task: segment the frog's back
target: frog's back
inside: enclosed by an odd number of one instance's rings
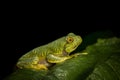
[[[49,50],[48,50],[46,45],[38,47],[37,47],[31,50],[25,54],[20,58],[20,60],[34,57],[45,57],[48,53]]]
[[[64,46],[63,43],[64,45],[64,41],[62,41],[64,37],[62,38],[60,38],[54,41],[47,44],[43,45],[39,47],[37,47],[28,52],[21,57],[20,59],[25,59],[37,56],[38,57],[45,57],[49,54],[51,53],[52,55],[54,52],[58,52],[61,51],[63,46]]]

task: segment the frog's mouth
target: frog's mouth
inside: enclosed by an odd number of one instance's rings
[[[64,50],[62,52],[63,56],[68,56],[70,53],[65,50],[65,47]],[[79,46],[77,45],[76,45],[72,48],[73,50],[73,51]]]

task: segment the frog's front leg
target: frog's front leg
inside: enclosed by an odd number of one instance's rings
[[[59,63],[71,58],[73,57],[71,56],[61,56],[50,54],[47,56],[47,61],[51,63]]]
[[[61,56],[50,54],[47,56],[47,61],[51,63],[59,63],[71,58],[76,57],[82,55],[87,55],[89,53],[83,52],[81,53],[77,53],[70,55],[65,56]]]

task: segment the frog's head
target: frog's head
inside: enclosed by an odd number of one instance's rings
[[[66,51],[68,54],[75,50],[81,43],[82,42],[82,38],[78,35],[76,35],[73,33],[69,33],[66,37],[66,44],[64,46],[65,53]]]

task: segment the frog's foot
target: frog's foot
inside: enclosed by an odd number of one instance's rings
[[[84,55],[87,55],[89,53],[86,52],[84,52],[80,54]]]
[[[76,57],[82,54],[78,53],[74,53],[76,54],[72,54],[71,57]]]
[[[47,65],[42,64],[38,64],[37,67],[40,71],[41,69],[45,70],[47,70],[49,69],[45,66]]]
[[[75,57],[82,55],[87,55],[89,53],[85,52],[83,53],[76,53],[70,56]]]
[[[32,69],[39,70],[48,70],[48,68],[43,64],[38,64],[33,66],[32,65]]]

